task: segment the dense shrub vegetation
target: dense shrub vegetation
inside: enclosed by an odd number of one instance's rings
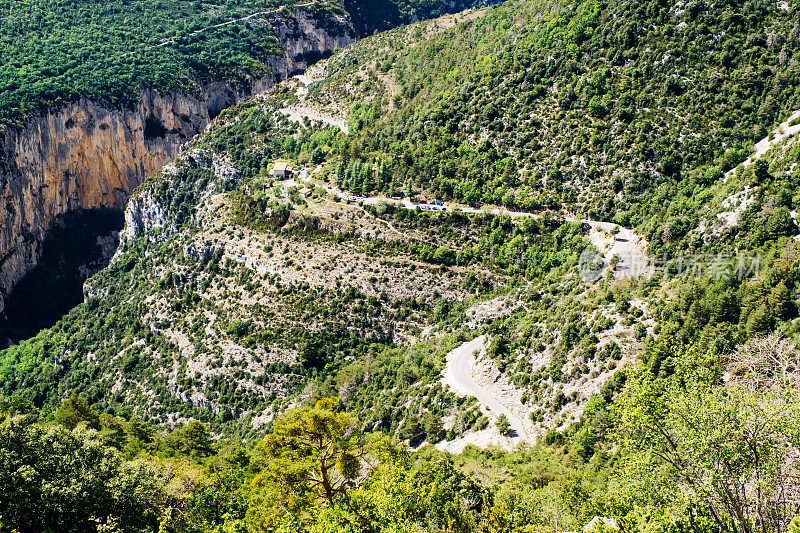
[[[133,100],[142,89],[149,87],[162,91],[176,88],[191,91],[193,83],[218,79],[242,82],[247,75],[268,75],[267,59],[281,50],[268,22],[257,18],[217,28],[212,27],[256,12],[280,7],[282,2],[270,0],[258,2],[225,2],[220,10],[210,3],[175,1],[157,2],[112,0],[99,2],[71,1],[44,2],[11,0],[0,3],[0,12],[4,13],[0,34],[0,45],[4,51],[0,65],[0,121],[15,120],[43,107],[68,103],[82,96],[118,104]]]
[[[340,177],[353,191],[377,189],[391,194],[419,191],[472,204],[491,203],[531,210],[559,208],[646,229],[655,256],[671,252],[689,230],[705,191],[727,170],[742,162],[754,142],[766,136],[771,127],[800,106],[796,2],[781,6],[759,2],[694,2],[684,7],[657,1],[590,1],[551,5],[541,2],[509,2],[473,22],[428,34],[398,30],[374,40],[361,42],[336,58],[330,79],[314,87],[321,101],[346,90],[355,93],[350,120],[353,134],[342,154]],[[398,85],[398,93],[388,103],[386,77]]]
[[[82,398],[72,396],[54,413],[39,411],[18,396],[0,400],[0,514],[4,530],[37,531],[354,531],[546,532],[556,527],[577,529],[598,515],[614,521],[619,531],[773,531],[787,528],[795,512],[791,501],[779,497],[792,486],[796,466],[785,462],[797,448],[797,394],[778,380],[761,387],[742,381],[722,387],[713,386],[701,362],[686,363],[683,384],[674,382],[666,395],[645,371],[633,370],[631,384],[612,412],[601,398],[591,404],[569,443],[548,436],[545,443],[508,452],[468,448],[457,458],[425,446],[415,453],[379,432],[364,432],[361,418],[341,410],[335,398],[320,398],[310,406],[293,410],[273,422],[265,438],[249,446],[226,440],[213,441],[206,426],[194,421],[173,430],[155,429],[134,417],[127,420],[99,413]],[[584,445],[599,432],[620,446],[610,454],[599,450],[584,460]],[[757,496],[744,495],[742,482],[753,477],[760,480]],[[760,506],[770,509],[759,517]]]
[[[432,530],[497,532],[526,524],[544,532],[555,515],[565,524],[580,524],[599,510],[615,516],[625,509],[603,494],[605,468],[599,464],[575,466],[559,447],[539,446],[511,454],[470,450],[457,459],[429,448],[413,454],[402,444],[376,433],[363,433],[360,418],[340,410],[335,399],[321,398],[311,407],[295,410],[275,421],[265,438],[249,446],[223,440],[213,442],[206,426],[194,421],[173,430],[156,429],[136,418],[124,419],[99,413],[81,398],[71,397],[54,413],[41,412],[17,396],[0,400],[0,514],[3,531],[172,531],[177,532],[232,531],[411,531]],[[503,469],[530,481],[510,482],[491,473]],[[367,464],[372,469],[364,480],[362,470]],[[481,473],[465,474],[465,469],[481,469]],[[551,505],[546,509],[537,504],[547,499]]]
[[[417,25],[366,39],[333,58],[327,77],[309,88],[310,98],[347,103],[349,134],[313,121],[291,122],[278,110],[300,98],[287,86],[225,111],[170,170],[144,184],[136,194],[161,210],[159,226],[125,242],[113,264],[87,283],[87,300],[50,329],[0,354],[0,510],[1,528],[27,530],[306,531],[577,532],[598,515],[608,519],[594,531],[773,533],[798,530],[796,495],[800,488],[800,357],[800,248],[797,223],[800,145],[778,146],[748,167],[732,172],[758,140],[799,105],[797,2],[574,1],[561,4],[515,0],[451,26]],[[488,413],[473,399],[457,396],[441,382],[448,352],[481,334],[488,340],[480,363],[513,391],[540,441],[509,452],[468,447],[457,457],[434,450],[476,430],[508,432],[511,420]],[[635,228],[645,237],[655,270],[642,277],[625,277],[614,257],[595,280],[580,276],[585,254],[604,242],[619,243],[619,226],[594,227],[563,215],[574,213]],[[542,212],[532,217],[403,208],[386,201],[365,205],[348,196],[378,192]],[[358,24],[370,15],[394,23],[436,12],[435,3],[397,3],[378,11],[357,11]],[[272,179],[269,171],[276,159],[309,166],[315,181]],[[327,193],[323,186],[339,186],[348,194]]]

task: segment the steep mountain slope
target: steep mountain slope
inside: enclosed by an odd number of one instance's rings
[[[0,11],[9,15],[2,19],[0,72],[0,196],[5,206],[0,217],[0,317],[4,316],[0,337],[24,338],[52,322],[72,305],[82,280],[108,259],[106,252],[114,247],[91,243],[115,241],[120,219],[118,215],[134,187],[174,158],[182,145],[204,129],[209,120],[233,103],[264,89],[352,42],[357,35],[349,14],[361,8],[359,1],[345,7],[335,2],[228,2],[223,6],[173,1],[157,3],[108,0],[101,2],[60,2],[41,5],[36,2],[4,2]],[[85,256],[65,254],[57,246],[59,229],[80,218],[91,223],[82,226],[90,229]],[[407,16],[425,18],[440,9],[437,2],[419,5],[413,1],[403,8]],[[41,280],[60,277],[59,284],[68,287],[53,301],[47,292],[34,293]],[[378,14],[360,22],[359,31],[387,27],[399,21]],[[32,277],[5,313],[6,300],[15,285],[28,275]],[[386,16],[396,11],[390,1]]]
[[[128,206],[123,244],[110,267],[87,284],[87,302],[64,318],[56,328],[9,350],[2,366],[5,391],[26,391],[40,402],[54,402],[66,391],[78,392],[119,413],[136,413],[167,424],[188,415],[219,423],[228,431],[252,433],[312,384],[306,395],[335,391],[366,415],[371,424],[418,441],[485,427],[486,421],[474,407],[443,390],[438,380],[446,354],[468,331],[451,338],[473,297],[521,283],[523,277],[534,283],[519,295],[526,301],[538,299],[536,286],[547,285],[575,268],[580,250],[588,246],[588,226],[522,216],[515,225],[509,217],[480,214],[422,214],[386,201],[364,208],[348,204],[309,181],[273,183],[265,174],[274,158],[331,154],[342,137],[338,130],[296,127],[279,110],[286,92],[278,92],[222,113],[210,131],[196,140],[177,162],[139,190]],[[423,327],[439,324],[437,341],[408,348],[420,340]],[[556,415],[565,405],[552,386],[536,405],[556,396]],[[569,278],[569,303],[586,290]],[[548,429],[555,421],[544,413],[539,421]],[[403,391],[395,389],[399,379],[408,385]],[[607,374],[597,372],[600,385]]]
[[[42,245],[53,228],[62,223],[71,212],[109,209],[121,211],[133,189],[177,154],[181,145],[203,130],[211,118],[240,99],[285,77],[290,73],[307,66],[308,58],[315,58],[352,42],[346,19],[331,19],[326,22],[331,31],[317,28],[311,15],[301,10],[269,24],[281,53],[268,59],[269,74],[262,78],[251,78],[247,85],[238,89],[226,83],[215,82],[197,86],[195,95],[177,91],[163,95],[151,90],[145,91],[128,109],[86,99],[27,119],[21,128],[11,128],[2,133],[3,183],[0,194],[6,206],[0,219],[0,312],[11,289],[38,264],[43,252]],[[58,317],[63,307],[47,311],[48,295],[41,294],[34,305],[44,308],[32,316]],[[92,233],[106,239],[121,227],[112,225],[93,228]],[[77,271],[79,266],[66,263],[46,273],[56,278],[60,271]],[[17,314],[11,318],[24,325],[31,318]],[[86,254],[85,263],[104,259]]]
[[[505,205],[530,210],[549,208],[634,226],[646,237],[652,263],[642,270],[656,274],[647,281],[605,282],[576,289],[574,302],[565,297],[572,285],[531,292],[550,298],[500,329],[507,343],[497,359],[516,384],[528,386],[543,416],[572,397],[585,401],[598,387],[579,382],[616,368],[621,360],[642,359],[655,374],[671,374],[679,352],[699,349],[720,358],[754,336],[779,328],[787,334],[794,331],[799,293],[794,275],[798,171],[795,137],[781,138],[796,126],[797,82],[783,84],[798,74],[796,5],[755,3],[672,6],[656,2],[575,2],[561,11],[533,2],[511,2],[492,10],[461,16],[462,24],[440,21],[392,31],[349,48],[329,60],[326,73],[288,99],[291,109],[347,116],[350,134],[333,167],[337,184],[358,194],[376,190]],[[724,174],[746,159],[753,144],[767,145],[770,139],[782,141],[758,163]],[[560,392],[558,384],[566,374],[575,378]],[[623,236],[610,231],[604,240],[618,243]]]
[[[385,29],[412,18],[424,19],[443,11],[469,6],[469,2],[446,3],[438,1],[392,0],[382,3],[383,10],[372,10],[361,0],[344,3],[339,1],[263,0],[248,1],[234,0],[221,4],[199,1],[166,0],[158,2],[112,0],[44,3],[33,0],[3,0],[0,4],[0,40],[4,53],[0,61],[0,124],[16,123],[37,111],[74,102],[81,98],[116,103],[134,102],[142,90],[193,92],[196,85],[219,80],[246,87],[249,78],[265,78],[273,67],[271,57],[281,54],[281,46],[270,27],[270,20],[283,18],[287,13],[301,9],[313,18],[313,25],[323,30],[336,31],[341,18],[358,17],[358,31],[370,33],[377,29]],[[360,15],[363,11],[372,11],[367,19]],[[347,33],[354,37],[352,26]]]
[[[126,241],[109,269],[87,284],[87,302],[37,338],[3,353],[3,390],[26,392],[38,403],[53,403],[72,390],[108,409],[136,412],[164,423],[189,414],[246,433],[291,403],[336,393],[372,427],[386,429],[413,442],[452,437],[488,423],[474,408],[442,388],[439,379],[448,351],[483,332],[489,345],[480,362],[487,376],[513,386],[511,401],[531,420],[533,435],[562,430],[601,433],[606,430],[581,426],[584,406],[603,410],[625,384],[620,368],[641,360],[655,377],[670,378],[683,353],[700,350],[718,358],[753,336],[779,327],[790,333],[797,315],[792,210],[796,150],[785,151],[773,174],[760,163],[749,169],[760,198],[722,238],[705,239],[691,231],[694,217],[726,191],[722,170],[742,162],[760,121],[771,127],[794,106],[796,86],[735,81],[757,66],[782,80],[795,77],[793,5],[694,5],[689,9],[622,0],[606,4],[583,2],[557,7],[527,0],[401,28],[362,41],[333,56],[323,67],[224,113],[183,154],[179,162],[140,188],[127,213]],[[600,258],[595,247],[628,250],[619,241],[634,233],[574,222],[571,212],[639,225],[656,260],[640,278],[624,275],[631,258]],[[390,197],[355,206],[347,196],[379,192],[448,200],[445,213],[403,208]],[[516,302],[505,313],[475,321],[473,303],[498,292]],[[286,183],[268,177],[273,162],[282,157],[308,167],[299,181]],[[466,208],[483,202],[511,206],[519,211],[512,217]],[[749,41],[756,56],[727,55],[718,51]],[[348,124],[348,134],[311,118],[337,115]],[[520,216],[546,206],[561,212]],[[701,253],[687,270],[684,253]],[[596,441],[590,440],[581,453],[590,458]]]
[[[256,30],[270,39],[271,48],[264,51],[264,72],[244,75],[240,84],[198,79],[193,88],[162,93],[149,89],[132,96],[129,106],[112,105],[112,94],[101,100],[83,99],[27,118],[20,127],[10,127],[0,132],[2,186],[0,192],[5,207],[0,219],[0,314],[4,311],[6,298],[16,284],[39,264],[44,250],[43,245],[54,229],[69,222],[72,213],[108,210],[120,213],[134,188],[175,156],[182,145],[203,130],[210,119],[235,102],[282,79],[320,57],[352,42],[351,29],[347,18],[328,18],[323,30],[307,7],[291,12],[266,14]],[[9,325],[23,336],[35,333],[40,316],[47,325],[76,302],[52,304],[48,293],[31,294],[27,292],[11,304],[11,311],[20,311],[18,304],[28,305],[27,313],[13,314]],[[102,250],[74,258],[78,263],[53,260],[61,252],[56,249],[40,268],[45,269],[48,262],[57,264],[38,278],[59,277],[65,285],[71,277],[96,261],[102,265],[108,258]],[[89,232],[100,239],[114,239],[120,222],[92,226]],[[82,280],[79,274],[77,288]]]
[[[87,281],[85,302],[36,337],[0,352],[0,395],[0,421],[0,510],[11,525],[74,523],[77,530],[269,531],[594,532],[795,532],[800,486],[800,276],[798,85],[798,2],[541,1],[513,0],[505,4],[423,22],[363,39],[302,74],[223,112],[173,162],[140,186],[128,202],[121,244],[109,267]],[[286,161],[299,172],[289,177],[273,166]]]
[[[798,28],[795,4],[693,2],[689,5],[619,1],[611,2],[575,2],[553,9],[539,2],[512,2],[454,30],[430,27],[422,32],[399,30],[360,44],[337,57],[330,78],[310,90],[322,105],[334,97],[346,111],[355,100],[368,104],[352,119],[358,122],[347,152],[361,162],[381,161],[387,178],[377,188],[390,192],[416,187],[471,203],[486,202],[533,209],[559,208],[644,229],[657,255],[671,252],[689,228],[679,206],[669,202],[677,196],[688,197],[746,158],[753,144],[800,107],[798,91]]]
[[[505,216],[453,214],[424,215],[386,203],[366,208],[347,204],[310,182],[274,183],[265,173],[275,158],[331,153],[342,137],[338,130],[296,127],[280,111],[282,91],[223,112],[208,132],[197,139],[176,163],[140,188],[128,206],[123,244],[109,268],[87,284],[87,302],[64,318],[57,327],[9,351],[3,365],[4,390],[27,390],[40,402],[55,402],[63,390],[78,391],[110,409],[134,411],[164,423],[189,414],[250,433],[318,377],[319,392],[338,385],[349,402],[365,403],[377,423],[420,440],[427,433],[399,427],[405,417],[379,410],[370,399],[406,403],[416,397],[441,396],[436,416],[454,415],[451,425],[460,433],[479,421],[468,405],[441,390],[437,377],[452,341],[446,338],[411,350],[392,347],[419,341],[424,325],[457,320],[473,296],[504,288],[518,276],[517,256],[528,262],[547,261],[551,266],[575,264],[583,230],[579,224],[530,218],[515,225]],[[396,394],[394,364],[404,365],[399,375],[416,391]],[[359,382],[366,365],[385,378],[376,382]],[[429,409],[419,404],[413,410],[422,417]],[[360,391],[366,384],[377,388],[372,394]]]

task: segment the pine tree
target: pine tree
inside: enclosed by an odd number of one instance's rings
[[[337,166],[336,171],[336,175],[335,180],[337,187],[342,188],[345,182],[345,169],[344,164],[340,162]]]
[[[411,178],[407,178],[404,185],[404,191],[403,189],[404,194],[406,197],[410,197],[413,195],[412,182]]]
[[[362,188],[364,193],[367,193],[375,189],[374,182],[372,178],[372,169],[365,166],[362,171],[363,177],[363,186]]]

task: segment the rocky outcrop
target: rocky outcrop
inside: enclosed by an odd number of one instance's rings
[[[125,211],[125,225],[122,235],[122,239],[134,239],[139,236],[165,227],[169,222],[167,213],[161,205],[149,194],[139,194],[132,199]]]
[[[152,241],[163,242],[180,230],[179,213],[169,207],[170,199],[158,194],[157,190],[162,182],[169,183],[170,196],[188,194],[196,199],[195,205],[213,194],[227,191],[238,182],[239,173],[226,158],[222,159],[209,150],[197,148],[182,151],[174,163],[166,165],[156,180],[152,180],[137,190],[130,200],[124,214],[124,227],[120,235],[121,242],[129,241],[143,236]],[[201,185],[186,177],[190,170],[209,170],[213,171],[214,179]]]
[[[269,87],[320,58],[353,41],[351,26],[346,19],[327,20],[323,30],[310,14],[300,11],[276,19],[273,28],[282,45],[284,54],[269,61],[273,76],[251,80],[250,87],[241,90],[220,82],[202,85],[196,94],[174,93],[160,94],[151,90],[145,90],[135,104],[125,109],[86,99],[28,118],[22,127],[0,130],[0,317],[4,311],[6,297],[17,283],[37,265],[42,253],[42,245],[49,231],[61,216],[72,211],[90,209],[123,209],[134,188],[176,156],[182,145],[204,129],[219,112],[240,100]]]

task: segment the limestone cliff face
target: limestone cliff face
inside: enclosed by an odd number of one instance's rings
[[[195,96],[176,92],[165,94],[146,89],[133,107],[122,109],[89,100],[83,100],[30,117],[21,128],[0,130],[0,317],[3,313],[7,295],[25,274],[35,267],[42,253],[41,245],[48,231],[61,216],[71,211],[101,208],[123,209],[133,189],[145,179],[175,157],[183,144],[202,131],[219,112],[240,100],[267,88],[336,49],[353,42],[349,20],[327,21],[323,30],[308,13],[300,11],[274,21],[273,28],[284,49],[284,55],[275,58],[269,63],[274,75],[264,79],[253,79],[249,88],[242,90],[220,82],[203,85]]]

